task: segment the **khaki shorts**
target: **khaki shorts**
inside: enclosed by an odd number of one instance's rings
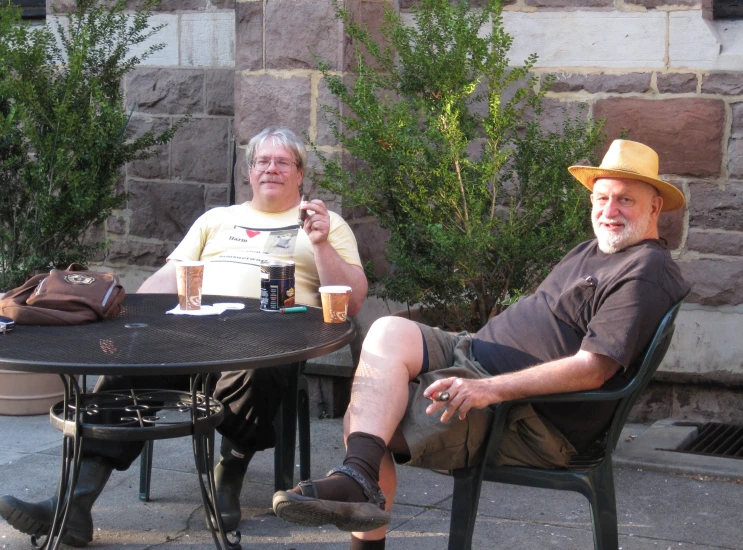
[[[410,450],[410,457],[395,455],[397,462],[430,469],[452,469],[476,465],[482,461],[485,443],[492,417],[491,409],[471,409],[463,421],[456,416],[445,423],[440,422],[441,410],[431,416],[424,411],[431,401],[423,396],[424,390],[436,380],[449,377],[476,379],[492,377],[472,356],[471,349],[472,337],[467,333],[453,334],[418,323],[427,346],[429,363],[429,371],[410,382],[408,406],[400,427]],[[553,469],[564,468],[576,451],[570,442],[547,420],[539,416],[530,405],[518,405],[511,408],[501,444],[495,459],[496,465],[533,466]]]

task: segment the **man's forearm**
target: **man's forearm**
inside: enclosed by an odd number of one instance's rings
[[[161,268],[147,279],[138,289],[136,293],[149,293],[158,294],[162,293],[173,294],[177,294],[176,267],[178,260],[169,261]]]
[[[366,297],[368,286],[366,277],[361,267],[347,263],[338,253],[329,242],[325,241],[314,246],[315,260],[321,285],[346,285],[352,288],[348,310],[348,314],[352,316],[359,312]]]
[[[444,408],[441,421],[446,422],[456,414],[463,419],[471,408],[481,409],[496,403],[540,395],[597,389],[616,372],[620,365],[611,358],[589,352],[579,351],[576,355],[536,366],[517,372],[499,375],[483,379],[457,378],[456,377],[439,379],[426,388],[424,395],[435,401],[425,409],[430,415]],[[433,396],[439,391],[449,393],[449,401],[435,400]]]
[[[619,366],[613,359],[605,356],[583,351],[579,351],[576,355],[542,364],[520,371],[496,376],[486,380],[493,392],[493,403],[541,395],[598,389],[618,370]]]

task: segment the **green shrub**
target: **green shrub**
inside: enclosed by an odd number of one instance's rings
[[[420,304],[435,312],[446,328],[476,330],[514,298],[531,290],[570,248],[588,236],[589,225],[587,192],[570,177],[566,167],[581,160],[595,161],[593,153],[602,140],[600,125],[567,116],[559,132],[546,132],[539,127],[541,104],[550,78],[537,91],[538,79],[531,74],[537,55],[530,56],[522,67],[510,67],[507,55],[513,39],[503,30],[499,3],[491,2],[476,11],[464,3],[452,5],[446,0],[421,0],[414,13],[415,25],[406,25],[396,13],[387,11],[378,42],[343,9],[338,10],[357,54],[352,76],[334,74],[326,63],[319,62],[331,93],[339,99],[340,109],[325,108],[328,122],[346,154],[327,154],[312,145],[323,166],[315,181],[321,187],[341,195],[350,206],[364,206],[390,234],[385,255],[394,268],[376,281],[372,291],[378,296],[410,304]]]
[[[127,109],[124,103],[122,84],[125,74],[164,45],[152,45],[136,56],[131,51],[160,30],[162,26],[148,27],[148,19],[156,2],[148,1],[132,15],[125,14],[126,1],[78,0],[75,12],[70,14],[65,26],[59,19],[54,26],[31,27],[20,23],[19,10],[3,0],[0,10],[0,214],[0,290],[12,289],[34,273],[54,267],[63,267],[73,261],[86,262],[104,247],[105,243],[85,238],[90,229],[103,223],[113,210],[125,203],[126,197],[116,186],[122,177],[121,169],[127,162],[149,156],[154,146],[168,142],[181,124],[175,125],[158,136],[150,132],[131,140],[126,130],[133,109]]]

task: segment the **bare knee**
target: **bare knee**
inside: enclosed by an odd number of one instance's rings
[[[375,343],[379,341],[385,342],[394,339],[400,335],[415,332],[420,332],[416,324],[408,319],[402,317],[390,316],[378,318],[371,326],[364,341],[365,347],[368,343]]]
[[[392,362],[400,362],[406,364],[413,378],[419,372],[423,356],[423,348],[421,332],[417,324],[405,318],[390,316],[378,319],[372,324],[364,341],[362,349],[362,359],[374,357],[388,360]]]

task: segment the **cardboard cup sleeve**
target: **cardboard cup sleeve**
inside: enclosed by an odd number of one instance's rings
[[[179,302],[179,306],[181,310],[199,310],[201,306],[202,289],[204,268],[204,262],[188,261],[190,262],[178,262],[176,268],[177,286]]]
[[[323,309],[324,322],[329,323],[344,323],[347,319],[347,312],[352,289],[348,286],[324,286],[319,288]]]

